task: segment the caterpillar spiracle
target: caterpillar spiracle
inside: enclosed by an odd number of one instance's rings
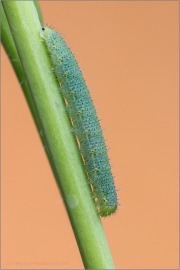
[[[67,102],[67,109],[69,117],[72,119],[73,125],[73,130],[80,143],[80,151],[83,157],[83,161],[88,180],[92,187],[92,192],[95,199],[96,208],[100,216],[105,217],[115,212],[118,205],[116,191],[109,161],[107,154],[107,150],[103,136],[100,124],[87,87],[78,64],[70,50],[58,32],[48,26],[44,26],[41,31],[41,36],[44,41],[50,56],[53,69],[60,86],[60,92]]]

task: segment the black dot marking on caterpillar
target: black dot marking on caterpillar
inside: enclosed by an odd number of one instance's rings
[[[100,216],[105,217],[116,212],[118,206],[116,190],[113,177],[111,172],[111,168],[107,154],[107,150],[98,118],[87,87],[78,64],[73,55],[61,36],[55,30],[48,26],[42,27],[41,36],[44,41],[52,63],[53,71],[59,83],[60,91],[65,101],[65,105],[67,106],[67,111],[72,127],[72,131],[76,139],[79,150],[86,173],[88,182],[92,189],[92,195],[95,201],[96,208]]]

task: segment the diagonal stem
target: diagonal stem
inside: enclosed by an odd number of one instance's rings
[[[90,269],[115,269],[101,222],[97,213],[90,189],[87,183],[82,161],[75,139],[71,132],[71,126],[65,110],[64,103],[58,89],[58,84],[51,70],[50,60],[39,34],[41,27],[37,13],[32,1],[4,1],[3,5],[7,18],[21,62],[26,78],[40,122],[47,145],[47,150],[53,164],[54,170],[56,174],[56,180],[60,188],[80,251],[85,268]]]

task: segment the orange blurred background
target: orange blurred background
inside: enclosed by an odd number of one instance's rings
[[[108,147],[112,148],[109,152],[114,174],[120,176],[114,180],[119,189],[118,197],[122,199],[121,206],[116,214],[102,220],[116,267],[122,269],[178,269],[178,112],[178,35],[179,27],[178,2],[164,1],[128,2],[113,2],[94,1],[82,2],[40,1],[45,23],[53,26],[61,32],[74,53],[82,69],[96,107],[100,108],[99,117],[103,118],[102,127],[107,129],[104,133]],[[70,223],[41,143],[19,84],[6,55],[2,50],[2,158],[2,268],[9,269],[81,269],[83,266]]]

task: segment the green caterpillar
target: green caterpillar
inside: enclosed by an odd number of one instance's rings
[[[80,69],[73,55],[60,35],[50,27],[47,26],[42,28],[41,34],[51,58],[53,69],[60,86],[60,91],[67,103],[67,110],[73,126],[73,131],[80,144],[80,151],[82,155],[84,165],[87,175],[89,183],[91,184],[93,196],[94,197],[97,210],[100,216],[105,217],[115,212],[118,205],[116,191],[107,153],[107,151],[102,132],[88,89],[86,85]]]

